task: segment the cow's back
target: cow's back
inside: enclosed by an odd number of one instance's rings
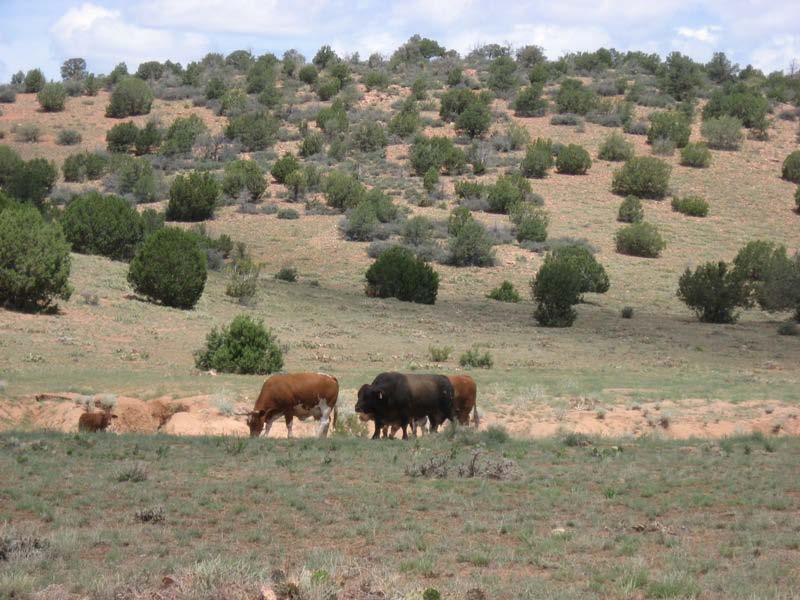
[[[416,417],[438,415],[440,420],[447,418],[452,418],[453,404],[453,388],[448,378],[442,375],[416,374],[409,374],[407,378],[412,398],[412,417]]]
[[[274,408],[280,408],[286,410],[301,404],[307,410],[317,406],[321,400],[325,400],[329,407],[335,406],[338,396],[339,387],[338,380],[330,375],[318,373],[290,373],[273,375],[265,381],[254,410],[262,410]]]
[[[458,375],[456,376],[447,376],[453,388],[454,395],[453,400],[454,410],[458,419],[461,424],[468,424],[470,412],[474,409],[476,402],[477,386],[473,378],[467,375]]]

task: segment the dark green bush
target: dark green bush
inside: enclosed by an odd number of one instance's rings
[[[337,170],[332,170],[325,178],[323,184],[323,191],[326,197],[327,204],[331,207],[343,211],[347,209],[356,207],[362,200],[366,192],[364,186],[352,175],[343,171]]]
[[[455,123],[456,130],[463,132],[471,138],[481,137],[488,129],[491,123],[491,114],[488,106],[482,102],[478,101],[473,101],[457,116]]]
[[[416,100],[425,100],[427,96],[428,85],[428,81],[424,76],[420,76],[414,80],[411,86],[411,97]]]
[[[691,132],[691,126],[688,118],[683,113],[676,111],[666,111],[652,114],[650,117],[650,126],[647,136],[647,141],[651,144],[660,139],[668,139],[674,142],[678,148],[682,148],[688,143]]]
[[[364,121],[357,126],[352,133],[352,141],[356,148],[363,152],[373,152],[383,149],[388,143],[384,127],[379,122],[371,121]]]
[[[372,206],[377,217],[381,223],[388,223],[397,219],[399,214],[399,210],[390,197],[386,194],[378,187],[374,187],[365,193],[362,203],[367,203]]]
[[[540,325],[548,327],[568,327],[573,324],[577,314],[573,306],[580,301],[584,280],[576,262],[571,260],[559,259],[550,254],[545,257],[542,265],[531,283],[532,296],[537,305],[533,316]]]
[[[530,183],[521,175],[517,173],[508,173],[498,177],[494,185],[488,188],[487,200],[489,204],[489,210],[498,213],[508,213],[513,206],[525,199],[526,195],[531,193]]]
[[[219,110],[219,115],[225,115],[231,118],[242,115],[247,110],[248,102],[248,97],[246,93],[243,89],[236,87],[237,88],[228,89],[221,98]]]
[[[139,134],[139,130],[135,123],[133,121],[116,124],[107,131],[106,136],[107,148],[109,152],[115,152],[126,153],[132,150]]]
[[[547,238],[547,230],[549,223],[549,217],[545,211],[530,202],[519,201],[511,205],[509,213],[511,222],[515,225],[516,230],[515,234],[518,242],[523,242],[527,241],[536,242],[544,242]]]
[[[730,270],[727,264],[721,261],[717,263],[707,263],[698,267],[693,273],[688,267],[679,280],[678,298],[695,311],[700,321],[708,323],[733,323],[737,317],[735,309],[746,304],[745,291],[742,280],[734,270]]]
[[[686,166],[697,168],[706,168],[710,166],[712,157],[707,145],[703,143],[689,143],[682,149],[681,153],[680,164]]]
[[[317,126],[329,136],[345,133],[349,128],[349,120],[346,108],[344,103],[341,99],[337,99],[328,107],[323,108],[317,113],[316,120]]]
[[[324,138],[319,132],[309,132],[304,138],[301,144],[299,152],[300,156],[305,157],[309,157],[323,152],[324,148]]]
[[[388,75],[385,71],[373,70],[365,74],[363,81],[368,91],[376,89],[380,89],[382,90],[388,87],[389,81]]]
[[[261,197],[266,188],[266,181],[263,173],[261,169],[255,161],[242,159],[229,162],[225,166],[225,171],[222,184],[222,189],[225,194],[232,197],[238,196],[245,189],[249,192],[250,198],[254,201]]]
[[[633,145],[626,140],[622,134],[615,132],[606,138],[600,147],[598,154],[598,159],[609,161],[626,161],[630,159],[634,156],[634,150]]]
[[[63,84],[59,83],[46,83],[36,96],[41,108],[45,112],[59,112],[64,110],[67,93]]]
[[[465,368],[480,368],[491,369],[494,364],[493,358],[488,350],[482,353],[476,346],[463,353],[459,358],[459,365]],[[427,594],[428,597],[434,600],[440,597],[438,594]],[[433,588],[429,588],[426,592],[431,590]]]
[[[711,118],[704,121],[701,127],[701,133],[707,141],[710,148],[724,150],[737,150],[740,146],[744,138],[741,128],[741,122],[738,118],[729,116],[722,116],[717,118]]]
[[[725,116],[735,117],[739,119],[744,127],[762,129],[766,127],[766,119],[770,104],[761,92],[745,83],[741,83],[731,84],[714,91],[703,109],[702,115],[704,120]]]
[[[223,80],[217,77],[211,77],[206,84],[205,93],[206,99],[211,100],[223,98],[227,90],[225,83]]]
[[[800,184],[800,150],[796,150],[789,154],[785,159],[782,166],[782,178],[788,181],[795,183]]]
[[[16,151],[10,147],[5,145],[0,145],[0,187],[6,187],[16,172],[23,166],[24,162]]]
[[[466,164],[466,157],[460,148],[455,147],[452,140],[446,137],[432,137],[418,136],[412,145],[409,160],[414,171],[418,176],[422,176],[432,167],[439,169],[444,168],[448,173],[453,174],[461,172]]]
[[[708,215],[709,206],[706,200],[698,196],[685,196],[687,197],[680,198],[676,197],[672,199],[671,205],[674,211],[690,216],[704,217]]]
[[[319,78],[316,84],[317,95],[321,101],[326,101],[334,97],[341,89],[341,81],[337,78],[325,75]]]
[[[37,68],[35,69],[29,70],[24,79],[23,86],[25,93],[37,93],[41,91],[46,84],[46,80],[41,70]]]
[[[476,94],[470,90],[462,87],[449,90],[443,93],[440,98],[440,105],[439,114],[441,119],[447,122],[453,122],[469,107],[476,103],[482,104],[487,107],[489,103],[487,96]]]
[[[698,87],[702,84],[702,73],[701,66],[693,61],[690,57],[683,55],[679,52],[672,52],[667,57],[663,65],[659,70],[658,74],[659,86],[663,91],[679,101],[685,100],[694,96]]]
[[[168,227],[157,231],[147,238],[137,252],[130,264],[128,275],[128,280],[135,292],[168,306],[179,308],[192,308],[202,295],[207,276],[205,255],[201,250],[194,234],[176,228]]]
[[[300,168],[300,163],[294,155],[288,152],[287,152],[275,162],[270,172],[274,179],[279,183],[283,184],[289,174]]]
[[[341,226],[343,232],[346,239],[353,241],[372,241],[378,236],[380,228],[380,223],[374,207],[370,202],[362,201],[348,213],[346,218]]]
[[[175,177],[170,188],[169,196],[170,196],[166,211],[166,218],[171,221],[200,221],[212,218],[220,195],[219,185],[211,173],[194,171],[186,175],[180,174]]]
[[[298,270],[294,267],[282,267],[279,271],[274,274],[274,279],[288,282],[292,283],[297,281],[298,277]]]
[[[435,167],[431,167],[423,176],[423,187],[426,192],[430,194],[433,193],[436,187],[439,183],[439,172]]]
[[[152,91],[146,82],[136,77],[128,77],[120,81],[115,88],[112,94],[110,102],[106,110],[106,117],[123,118],[136,115],[149,114],[154,97]]]
[[[162,134],[154,120],[150,120],[145,126],[138,131],[134,145],[134,153],[138,156],[151,153],[160,145],[162,138]]]
[[[38,207],[42,206],[46,197],[50,194],[58,177],[58,172],[54,163],[42,158],[36,158],[21,164],[12,175],[7,185],[6,191],[19,201],[30,201]]]
[[[499,287],[493,289],[487,294],[487,298],[503,302],[517,303],[521,301],[521,298],[518,292],[510,281],[504,280]]]
[[[164,138],[164,142],[161,149],[162,153],[168,156],[179,154],[187,154],[191,151],[198,137],[203,133],[207,131],[206,125],[198,115],[193,114],[188,117],[179,117],[175,119],[168,129]]]
[[[610,286],[609,278],[604,268],[585,246],[577,244],[571,244],[560,246],[552,251],[552,255],[555,260],[573,262],[582,278],[582,283],[580,287],[580,293],[597,293],[601,294],[607,292]]]
[[[582,146],[574,144],[569,144],[561,149],[556,158],[556,168],[557,172],[562,174],[579,175],[585,174],[591,166],[591,159],[589,153]]]
[[[59,132],[57,139],[57,143],[60,145],[70,146],[79,144],[82,140],[82,136],[78,131],[71,129],[67,129]]]
[[[265,150],[276,142],[279,126],[277,119],[268,113],[262,112],[253,112],[230,116],[225,135],[230,138],[239,140],[246,151],[254,151]]]
[[[408,98],[403,104],[400,111],[392,117],[389,122],[388,129],[389,133],[404,138],[413,135],[419,127],[420,123],[420,118],[416,103],[413,98]]]
[[[543,89],[541,85],[532,85],[522,88],[519,92],[514,102],[513,106],[516,116],[525,117],[536,117],[545,116],[547,109],[547,101],[541,98]]]
[[[111,168],[116,177],[116,191],[121,194],[132,194],[140,202],[151,202],[156,199],[157,191],[157,185],[154,171],[150,162],[145,159],[136,159],[123,154],[112,157]]]
[[[486,267],[495,265],[495,255],[490,237],[484,226],[476,220],[472,219],[466,221],[458,228],[457,233],[449,239],[449,253],[448,262],[455,266],[469,266]]]
[[[597,96],[594,91],[584,86],[581,81],[574,79],[565,79],[561,84],[555,99],[557,107],[559,113],[571,113],[583,115],[594,109],[598,101]]]
[[[504,55],[496,58],[489,64],[489,75],[488,84],[489,88],[495,91],[503,93],[511,90],[517,86],[518,82],[515,75],[516,69],[516,63],[510,56]]]
[[[304,83],[309,85],[313,85],[317,81],[318,75],[318,71],[314,65],[309,64],[304,66],[299,70],[298,74],[298,78]]]
[[[73,198],[67,206],[61,218],[61,224],[66,238],[70,243],[74,252],[101,255],[116,260],[130,260],[143,236],[143,228],[142,217],[127,201],[117,196],[104,196],[98,192],[92,191]]]
[[[275,77],[275,73],[271,66],[262,61],[257,61],[247,70],[246,78],[247,94],[258,94],[262,92],[270,86],[274,85]]]
[[[669,164],[657,158],[644,156],[632,158],[626,162],[622,168],[614,172],[612,180],[612,191],[619,195],[634,195],[641,198],[659,199],[664,197],[668,190],[671,168]]]
[[[460,199],[473,198],[481,198],[486,192],[486,186],[478,181],[459,180],[454,182],[454,189],[455,193]]]
[[[219,330],[215,327],[207,336],[205,347],[195,352],[195,363],[197,368],[203,370],[212,370],[227,373],[264,375],[280,371],[283,367],[283,353],[279,344],[273,333],[265,328],[262,321],[253,319],[245,315],[239,315],[233,319],[229,326]]]
[[[288,174],[286,178],[284,184],[289,192],[290,192],[292,201],[297,202],[308,188],[308,177],[306,169],[298,169]]]
[[[520,166],[521,173],[526,177],[537,178],[544,178],[547,174],[548,170],[553,167],[552,143],[550,139],[537,138],[537,140],[527,148],[525,157],[524,157]]]
[[[452,210],[448,218],[448,234],[452,236],[457,236],[463,228],[465,224],[474,220],[472,214],[468,208],[463,206],[458,206]]]
[[[421,215],[416,215],[405,221],[401,232],[401,236],[405,244],[412,246],[423,246],[432,243],[434,226],[430,219]]]
[[[69,284],[70,262],[69,246],[59,225],[54,222],[45,222],[38,210],[32,206],[9,206],[0,212],[0,305],[29,310],[49,308],[57,298],[68,300],[72,291]]]
[[[400,300],[434,305],[438,291],[439,276],[430,265],[418,258],[409,250],[398,245],[383,252],[368,269],[366,275],[367,284],[366,289],[367,296],[380,297],[394,297]]]
[[[772,311],[782,311],[792,309],[800,312],[800,254],[793,261],[787,254],[786,247],[765,241],[752,241],[743,247],[734,259],[734,270],[737,277],[745,282],[745,289],[749,304],[756,301],[763,310]]]
[[[633,256],[649,258],[656,258],[666,246],[666,244],[654,225],[642,221],[631,224],[617,231],[615,235],[615,242],[617,251],[622,254]]]
[[[159,80],[164,74],[165,66],[157,61],[148,61],[140,64],[135,75],[142,80]]]
[[[642,221],[644,217],[643,207],[641,201],[638,197],[630,195],[625,198],[619,207],[617,220],[621,222],[630,223],[637,223]]]

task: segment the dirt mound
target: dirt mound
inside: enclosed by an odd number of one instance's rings
[[[181,412],[171,417],[162,429],[163,433],[174,435],[226,435],[245,436],[249,435],[249,429],[243,420],[221,415],[215,415],[187,412]]]

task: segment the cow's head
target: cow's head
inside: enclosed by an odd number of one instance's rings
[[[363,384],[359,390],[357,402],[355,407],[355,411],[359,416],[362,421],[367,421],[373,419],[375,415],[377,406],[383,401],[383,393],[380,389],[368,384]]]
[[[265,424],[265,420],[266,410],[261,410],[257,411],[251,411],[247,417],[247,424],[250,430],[250,437],[258,437],[261,433]]]

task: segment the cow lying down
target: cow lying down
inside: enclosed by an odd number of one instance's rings
[[[317,432],[318,437],[325,437],[332,422],[335,428],[336,413],[336,403],[338,399],[339,385],[336,377],[319,373],[274,374],[264,382],[253,410],[246,414],[251,437],[262,435],[267,436],[274,421],[283,416],[287,426],[287,437],[292,438],[292,423],[294,417],[304,420],[312,417],[319,421]]]
[[[453,386],[448,378],[441,375],[403,374],[395,372],[380,373],[371,384],[364,384],[359,390],[355,411],[363,421],[373,420],[375,424],[375,429],[372,439],[377,439],[385,426],[397,425],[403,432],[403,439],[408,439],[408,427],[416,421],[427,418],[431,431],[436,431],[445,420],[456,421],[453,405]]]

